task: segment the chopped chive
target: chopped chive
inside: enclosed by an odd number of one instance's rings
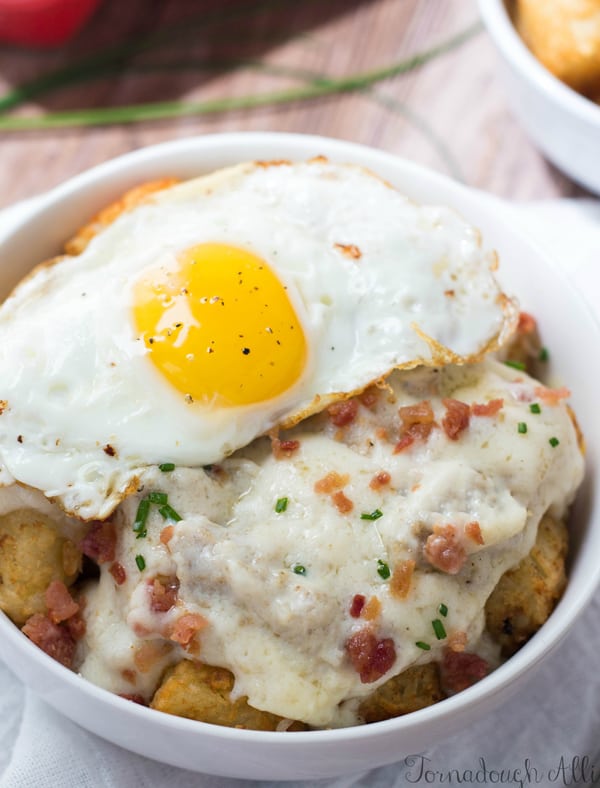
[[[448,607],[443,603],[441,603],[438,608],[438,612],[445,618],[448,614]]]
[[[415,644],[417,647],[425,651],[430,651],[431,647],[428,643],[421,641],[417,641]]]
[[[384,515],[379,509],[375,509],[372,513],[363,513],[359,516],[361,520],[366,520],[373,521],[378,519]]]
[[[151,492],[147,497],[148,501],[153,504],[158,504],[160,505],[168,503],[168,496],[166,493],[158,492]]]
[[[275,513],[282,513],[286,511],[288,503],[288,497],[283,497],[278,499],[275,505]]]
[[[526,434],[527,432],[527,424],[524,422],[519,422],[518,425],[518,433],[522,434]]]
[[[144,557],[140,554],[136,555],[135,560],[137,566],[140,572],[144,570],[146,567],[146,563]]]
[[[169,504],[165,504],[165,505],[159,508],[159,512],[165,520],[169,520],[175,522],[179,522],[182,518]]]
[[[551,437],[549,440],[549,444],[554,448],[559,445],[560,442],[558,438],[554,437]]]
[[[137,509],[136,516],[133,526],[133,531],[139,534],[143,531],[146,536],[146,529],[145,527],[150,507],[150,500],[144,499],[140,501]]]
[[[384,560],[378,559],[377,566],[377,571],[381,578],[385,580],[389,578],[391,573],[389,566]]]
[[[541,408],[539,404],[537,403],[532,403],[530,406],[530,412],[534,414],[540,414],[541,412]]]
[[[435,634],[438,640],[442,640],[442,639],[446,638],[446,632],[443,624],[440,619],[436,619],[431,622]]]
[[[547,348],[546,347],[542,347],[539,352],[539,356],[538,357],[539,361],[543,362],[547,362],[549,359],[549,352]]]
[[[295,574],[302,575],[306,575],[307,570],[304,566],[300,564],[297,564],[293,566],[293,571]]]
[[[145,527],[137,531],[136,539],[146,538],[147,536],[147,530]]]
[[[505,365],[521,371],[523,371],[527,368],[524,362],[513,360],[505,360]]]
[[[167,463],[163,463],[158,466],[160,471],[163,472],[170,472],[174,470],[175,468],[175,464],[171,462],[165,462]]]

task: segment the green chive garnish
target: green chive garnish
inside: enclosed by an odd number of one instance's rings
[[[432,626],[435,634],[438,640],[442,640],[442,639],[446,638],[446,632],[443,624],[440,619],[436,619],[432,621]]]
[[[540,350],[538,358],[540,362],[547,362],[549,359],[549,353],[547,348],[543,346]]]
[[[549,444],[554,448],[559,445],[560,442],[558,438],[554,437],[551,437],[549,440]]]
[[[148,501],[153,504],[159,504],[159,505],[168,503],[168,496],[166,493],[158,492],[151,492],[147,497]]]
[[[137,533],[139,538],[142,532],[145,537],[146,533],[146,529],[145,527],[150,507],[150,500],[144,499],[139,502],[135,520],[133,524],[133,531]]]
[[[530,412],[534,414],[540,414],[541,412],[541,408],[539,404],[537,403],[532,403],[530,406]]]
[[[175,468],[175,464],[171,462],[165,462],[167,463],[163,463],[158,466],[160,471],[163,472],[170,472],[174,470]]]
[[[524,422],[519,422],[518,425],[518,433],[522,434],[526,434],[527,432],[527,424]]]
[[[389,578],[391,573],[389,566],[384,560],[378,559],[377,566],[377,571],[381,578],[385,580]]]
[[[282,513],[286,511],[288,503],[288,497],[283,497],[278,499],[275,505],[275,513]]]
[[[375,509],[372,513],[363,513],[359,516],[361,520],[366,520],[373,521],[378,519],[382,517],[383,513],[379,509]]]
[[[443,617],[446,617],[448,613],[448,607],[443,603],[442,602],[439,606],[438,611]]]
[[[137,566],[140,572],[144,570],[146,567],[146,563],[144,557],[140,554],[136,555],[135,560]]]
[[[297,564],[293,566],[293,571],[295,574],[302,575],[306,575],[306,569],[303,565]]]
[[[516,369],[522,371],[526,370],[526,366],[524,362],[513,360],[505,360],[505,365]]]
[[[165,505],[159,508],[159,512],[165,520],[169,520],[175,522],[182,520],[182,518],[169,504],[165,504]]]
[[[417,647],[425,651],[430,651],[431,647],[428,643],[421,641],[417,641],[415,644]]]

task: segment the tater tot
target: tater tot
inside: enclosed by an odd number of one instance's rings
[[[534,0],[516,0],[514,11],[516,28],[526,44],[541,63],[558,78],[576,90],[591,96],[600,94],[600,0]]]
[[[283,730],[303,730],[305,726],[295,721],[288,726],[286,720],[274,714],[256,709],[250,706],[245,697],[232,701],[230,695],[234,682],[233,675],[226,669],[188,660],[183,660],[167,673],[150,704],[152,708],[171,714],[223,726],[266,731]]]
[[[566,584],[565,561],[568,544],[568,534],[565,524],[546,515],[541,521],[535,545],[529,555],[514,568],[505,573],[489,598],[485,608],[487,629],[494,639],[501,645],[503,656],[509,657],[534,634],[548,618],[563,593]]]
[[[34,510],[20,509],[0,517],[0,608],[19,626],[35,613],[43,613],[47,610],[43,594],[53,580],[60,580],[68,586],[73,583],[81,568],[81,553],[73,543],[62,536],[54,522],[48,517]]]
[[[379,721],[406,714],[436,703],[445,697],[440,685],[439,670],[436,662],[411,667],[384,683],[370,696],[361,703],[359,711],[360,716],[368,723]]]

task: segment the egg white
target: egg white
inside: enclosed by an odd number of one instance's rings
[[[218,461],[278,424],[291,425],[335,399],[359,391],[394,368],[474,359],[503,342],[515,323],[516,306],[501,293],[490,270],[490,257],[481,250],[478,232],[447,207],[418,206],[363,169],[319,161],[273,166],[246,164],[173,187],[125,214],[96,237],[82,254],[39,269],[16,289],[0,310],[0,398],[5,404],[0,420],[0,450],[5,476],[39,489],[81,519],[106,518],[126,493],[135,491],[142,468],[165,461],[193,467]],[[171,264],[183,251],[206,241],[240,246],[265,260],[284,284],[308,340],[308,360],[300,379],[279,397],[247,406],[221,409],[188,402],[155,368],[131,318],[133,284],[146,271]],[[344,253],[351,245],[359,254]]]

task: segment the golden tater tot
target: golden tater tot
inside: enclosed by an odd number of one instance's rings
[[[600,94],[600,0],[517,0],[514,11],[515,23],[518,32],[537,59],[558,78],[576,90],[588,95]]]
[[[411,667],[384,683],[370,696],[360,703],[359,715],[368,723],[375,722],[406,714],[436,703],[445,697],[440,685],[439,672],[436,662]]]
[[[285,730],[302,730],[306,728],[302,723],[294,722],[288,727],[280,716],[250,707],[245,697],[232,701],[230,695],[234,682],[231,672],[223,668],[210,666],[188,660],[183,660],[167,673],[150,704],[152,708],[171,714],[223,726],[266,731]]]
[[[541,521],[535,545],[528,556],[513,569],[505,573],[489,598],[485,608],[487,629],[494,639],[501,645],[503,656],[509,657],[534,634],[548,618],[563,593],[566,584],[565,561],[568,544],[568,534],[565,524],[546,515]]]
[[[43,613],[47,610],[43,594],[53,580],[60,580],[68,586],[73,583],[81,568],[81,553],[71,541],[64,538],[50,518],[33,510],[21,509],[0,517],[0,608],[20,627],[33,613]]]

